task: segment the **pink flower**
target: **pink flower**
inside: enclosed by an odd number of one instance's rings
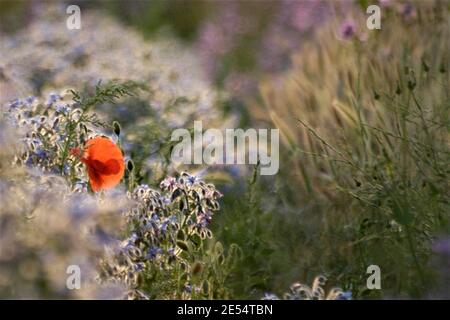
[[[340,38],[344,40],[349,40],[353,38],[356,34],[356,25],[355,21],[351,19],[347,19],[342,23],[340,27],[339,34]]]

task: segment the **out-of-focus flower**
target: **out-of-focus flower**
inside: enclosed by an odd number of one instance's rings
[[[59,125],[64,125],[64,115],[71,115],[77,107],[61,99],[61,91],[68,88],[94,87],[101,79],[104,83],[114,79],[137,81],[146,85],[146,90],[141,90],[132,98],[120,100],[120,107],[107,103],[96,105],[95,110],[100,120],[110,123],[120,117],[122,129],[128,133],[121,146],[126,153],[130,154],[138,148],[143,159],[139,165],[143,170],[151,170],[155,179],[162,179],[165,172],[161,169],[166,163],[155,150],[160,147],[161,139],[147,139],[143,148],[143,137],[151,131],[161,137],[167,135],[173,128],[190,127],[194,119],[200,119],[218,128],[233,128],[238,114],[224,115],[219,106],[226,95],[214,88],[204,76],[203,68],[204,62],[198,53],[168,34],[148,40],[135,30],[94,9],[83,12],[83,29],[76,33],[61,26],[60,16],[65,14],[65,8],[46,2],[40,2],[32,5],[34,9],[32,18],[27,26],[15,33],[0,37],[0,45],[2,52],[0,85],[2,92],[0,96],[0,104],[5,103],[16,97],[19,92],[26,95],[36,95],[38,101],[60,116]],[[64,168],[56,164],[48,170],[60,171]],[[62,134],[55,138],[62,142],[66,138]],[[23,161],[34,162],[34,157]],[[174,170],[172,165],[169,170]]]
[[[341,25],[339,31],[339,37],[344,40],[349,40],[353,38],[356,34],[357,30],[356,23],[355,21],[351,19],[346,19]]]
[[[214,212],[219,209],[218,199],[222,196],[212,184],[207,184],[197,176],[184,172],[177,178],[169,177],[161,182],[161,191],[155,190],[146,185],[139,185],[130,195],[132,200],[136,201],[136,205],[125,214],[131,228],[129,235],[122,243],[120,250],[115,252],[102,262],[103,275],[106,280],[117,281],[127,284],[131,287],[136,287],[138,278],[150,270],[169,274],[178,268],[184,268],[189,271],[193,262],[182,252],[189,251],[191,246],[199,246],[202,239],[211,238],[213,233],[208,229]],[[183,297],[188,298],[192,297],[199,292],[187,277],[187,282],[182,284]],[[158,294],[159,298],[165,294],[174,294],[165,292]],[[184,288],[191,288],[191,290],[184,290]]]
[[[351,292],[345,292],[339,288],[333,288],[327,293],[325,292],[324,287],[327,281],[326,277],[322,276],[317,276],[314,280],[311,287],[298,282],[291,285],[290,290],[283,295],[282,299],[285,300],[350,300],[352,296]],[[281,300],[278,296],[270,293],[266,293],[262,300]]]
[[[263,296],[262,300],[280,300],[280,298],[274,294],[270,293],[265,293],[264,298]]]
[[[378,3],[383,7],[388,7],[392,5],[392,0],[378,0]]]
[[[120,298],[125,292],[125,287],[112,283],[103,285],[99,281],[96,266],[98,258],[103,256],[105,245],[112,250],[116,245],[118,236],[123,227],[119,213],[128,209],[128,200],[124,194],[120,197],[104,195],[103,199],[86,193],[72,193],[70,187],[63,177],[38,170],[33,162],[31,167],[18,166],[12,161],[22,147],[18,132],[0,119],[0,253],[0,297],[5,298],[61,299],[66,298]],[[68,274],[66,273],[70,265],[79,266],[81,273],[81,289],[72,291],[66,286]]]
[[[351,5],[351,1],[311,1],[281,0],[274,2],[267,2],[262,5],[249,2],[220,2],[214,6],[215,12],[203,25],[200,30],[200,35],[197,41],[197,50],[205,62],[203,66],[209,79],[228,90],[233,97],[241,98],[254,93],[257,87],[256,79],[260,74],[281,72],[287,69],[291,64],[291,54],[302,46],[303,40],[311,36],[325,22],[334,15],[345,11]]]
[[[328,15],[330,14],[332,6],[325,1],[320,1],[308,0],[300,1],[284,0],[283,6],[284,5],[283,9],[291,16],[291,23],[297,30],[302,31],[308,31],[315,27],[319,26]]]

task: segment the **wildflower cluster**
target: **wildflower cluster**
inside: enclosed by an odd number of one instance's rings
[[[56,290],[64,290],[65,281],[57,282],[67,275],[62,268],[71,264],[69,259],[75,264],[90,265],[86,277],[91,280],[89,288],[95,292],[112,284],[118,297],[126,293],[129,298],[173,298],[226,297],[228,293],[224,285],[236,251],[232,248],[226,255],[221,244],[214,241],[209,225],[213,215],[219,208],[218,200],[223,195],[211,184],[207,184],[198,177],[183,172],[178,178],[169,177],[162,181],[158,191],[146,185],[127,184],[130,191],[127,195],[121,190],[93,195],[89,193],[88,182],[92,185],[92,176],[85,173],[91,163],[89,158],[80,158],[79,150],[96,139],[90,139],[111,128],[118,138],[121,128],[116,122],[112,126],[100,121],[90,109],[97,104],[131,93],[132,87],[130,83],[111,83],[96,86],[94,95],[87,95],[72,91],[61,94],[52,94],[46,99],[32,98],[15,100],[4,107],[5,132],[1,137],[12,136],[19,137],[2,159],[2,171],[12,175],[2,176],[2,198],[10,204],[1,209],[0,221],[9,231],[2,234],[4,244],[9,246],[4,269],[0,270],[2,277],[9,273],[8,268],[14,263],[25,268],[28,258],[13,255],[19,253],[31,254],[31,247],[51,253],[61,245],[66,249],[58,255],[58,277],[45,280],[55,282]],[[24,242],[13,231],[29,227],[34,229],[27,234],[38,239],[37,233],[44,232],[43,226],[47,228],[44,242]],[[44,292],[34,289],[30,295],[38,297],[58,295],[51,290]],[[23,226],[19,221],[24,215],[30,221]],[[22,198],[20,211],[16,201],[11,201],[15,197]],[[133,176],[133,166],[127,165],[129,178]],[[3,293],[13,289],[13,283],[8,283]],[[37,257],[37,264],[46,263],[44,257]],[[38,279],[31,276],[30,283],[34,284]],[[79,296],[84,297],[94,293],[88,292]],[[27,294],[19,291],[18,296]],[[10,229],[13,224],[19,227]],[[9,139],[3,143],[11,144]],[[116,221],[111,228],[111,221]]]
[[[302,1],[283,0],[267,3],[262,6],[258,3],[233,1],[214,3],[215,10],[213,15],[201,25],[197,42],[198,50],[205,62],[203,66],[207,74],[212,81],[221,85],[234,95],[240,98],[254,94],[257,89],[257,82],[254,76],[260,73],[276,73],[284,71],[290,64],[289,57],[293,51],[299,48],[304,38],[316,29],[332,15],[334,6],[346,8],[345,3],[329,3],[322,1]]]
[[[221,113],[215,105],[221,95],[202,79],[201,63],[193,51],[183,47],[177,40],[170,37],[147,41],[136,31],[95,10],[83,12],[83,28],[77,32],[72,32],[61,25],[61,17],[66,17],[65,6],[41,2],[33,4],[33,15],[29,26],[12,35],[0,39],[2,55],[0,83],[5,91],[0,98],[0,103],[15,99],[22,91],[41,95],[71,87],[78,87],[85,84],[93,88],[99,80],[110,81],[118,79],[145,83],[151,89],[140,94],[141,103],[136,111],[125,103],[115,110],[108,109],[102,116],[109,117],[117,114],[121,117],[132,121],[134,126],[153,118],[171,128],[179,127],[201,115],[204,120],[217,121]],[[136,113],[141,117],[133,118]]]
[[[284,293],[282,297],[283,300],[351,300],[351,292],[345,292],[340,288],[333,288],[328,291],[328,294],[325,290],[325,286],[327,281],[326,277],[320,275],[315,278],[311,287],[307,285],[297,282],[291,285],[289,292]],[[267,293],[263,298],[263,300],[280,300],[280,298],[273,294]]]
[[[448,296],[449,240],[449,114],[449,7],[440,1],[398,3],[388,0],[377,1],[383,7],[382,30],[367,30],[365,4],[351,1],[330,2],[282,0],[261,5],[242,2],[208,4],[209,12],[198,26],[198,37],[190,48],[165,32],[148,39],[99,11],[99,3],[82,8],[82,29],[75,31],[64,28],[65,5],[37,2],[22,4],[30,14],[20,30],[1,35],[0,88],[0,298],[59,298],[218,299],[260,297],[265,292],[285,292],[285,278],[302,270],[327,270],[327,275],[344,283],[343,289],[328,286],[326,277],[316,276],[311,286],[294,282],[283,295],[266,294],[264,299],[309,300],[343,300],[359,298]],[[278,176],[258,178],[259,161],[246,187],[241,182],[245,171],[232,169],[233,180],[222,166],[212,166],[217,180],[227,182],[227,193],[239,195],[224,198],[217,188],[170,159],[177,142],[170,139],[174,128],[191,128],[194,121],[203,120],[209,128],[234,128],[240,116],[240,126],[278,127],[283,140],[281,169]],[[369,290],[366,285],[368,263],[380,266],[383,290]],[[68,282],[69,270],[81,270],[81,289],[72,291]],[[126,10],[147,9],[147,4],[131,4]],[[210,81],[202,78],[205,67]],[[226,95],[211,84],[229,91]]]
[[[122,243],[119,251],[114,253],[103,262],[103,274],[105,279],[126,283],[131,289],[129,298],[146,297],[165,297],[182,298],[207,297],[214,291],[224,288],[213,288],[213,281],[209,281],[206,289],[202,287],[204,283],[198,281],[199,275],[208,273],[209,264],[200,260],[205,258],[198,254],[204,249],[207,240],[212,238],[212,233],[209,227],[214,211],[220,210],[218,200],[222,195],[212,184],[208,184],[196,177],[187,173],[183,173],[177,178],[169,177],[162,181],[159,190],[155,190],[146,185],[141,185],[134,189],[130,194],[131,199],[135,201],[135,206],[124,214],[129,226],[129,235]],[[215,249],[209,258],[221,266],[227,262],[220,244],[216,242]],[[166,282],[161,288],[161,283],[145,280],[164,278]]]
[[[112,82],[105,85],[97,85],[95,93],[92,97],[84,97],[74,91],[65,91],[60,94],[52,93],[45,99],[30,97],[23,99],[17,99],[6,105],[5,117],[13,124],[20,129],[21,148],[14,160],[17,166],[24,165],[38,169],[45,173],[62,175],[67,177],[75,188],[83,190],[87,188],[87,184],[82,163],[75,157],[70,157],[70,149],[83,147],[88,140],[105,132],[113,126],[99,120],[96,114],[88,111],[93,105],[106,101],[111,102],[118,97],[131,94],[131,85]]]
[[[71,146],[82,145],[93,134],[92,130],[88,130],[86,125],[82,124],[80,120],[82,112],[74,101],[64,101],[63,95],[53,93],[44,101],[35,97],[30,97],[26,99],[17,99],[8,105],[6,115],[9,120],[20,128],[23,134],[21,140],[23,144],[22,152],[16,156],[15,161],[17,165],[25,165],[38,168],[47,173],[58,174],[68,174],[69,167],[68,164],[62,162],[64,150],[70,146],[65,147],[68,140],[68,136],[64,128],[77,124],[74,128],[70,141]]]
[[[119,79],[123,81],[132,81],[145,84],[145,90],[139,90],[135,96],[118,99],[116,107],[105,101],[94,106],[99,119],[106,122],[120,121],[122,129],[128,133],[123,139],[121,147],[127,154],[134,154],[133,159],[137,173],[142,169],[143,173],[151,171],[154,178],[159,181],[166,175],[165,167],[171,165],[167,159],[169,151],[165,147],[171,129],[183,127],[188,128],[192,126],[194,120],[201,119],[216,128],[231,128],[236,121],[237,115],[226,115],[220,108],[227,96],[210,85],[203,75],[201,62],[198,55],[171,36],[149,40],[144,38],[139,33],[98,10],[83,10],[83,28],[75,33],[62,26],[61,17],[66,17],[65,6],[52,3],[39,2],[33,4],[33,13],[27,26],[13,34],[0,38],[3,59],[0,63],[0,85],[2,89],[0,103],[4,103],[26,93],[41,96],[71,88],[83,89],[83,85],[91,89],[101,80],[107,82]],[[176,167],[178,171],[183,169]]]
[[[116,285],[100,285],[97,279],[97,257],[103,254],[104,246],[112,248],[117,245],[115,240],[123,226],[120,213],[128,208],[128,201],[123,193],[110,194],[100,199],[88,193],[71,193],[66,179],[56,174],[44,173],[38,169],[12,164],[16,151],[22,148],[16,137],[18,133],[6,122],[0,120],[0,196],[1,200],[0,215],[0,286],[0,298],[117,298],[123,295],[124,288]],[[81,290],[69,290],[66,286],[67,268],[72,265],[78,266],[81,271]]]

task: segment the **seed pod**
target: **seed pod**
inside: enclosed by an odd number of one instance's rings
[[[184,199],[182,199],[179,203],[179,209],[182,213],[186,207],[186,205]]]
[[[191,243],[193,243],[195,247],[199,247],[202,243],[202,239],[199,234],[195,233],[192,235],[191,235],[190,239]]]
[[[187,242],[182,241],[178,241],[176,242],[178,247],[185,251],[188,251],[189,248],[188,247],[186,243]]]
[[[192,270],[192,274],[195,275],[199,273],[203,270],[202,264],[198,262],[196,262],[193,267]]]
[[[174,190],[171,196],[171,201],[173,202],[174,200],[182,195],[182,193],[181,189],[178,188]]]
[[[202,286],[202,288],[203,294],[207,295],[209,292],[210,288],[210,284],[208,280],[204,280]]]
[[[113,124],[113,131],[116,136],[119,137],[121,132],[121,128],[120,124],[116,121],[114,121]]]
[[[181,270],[187,270],[188,268],[187,264],[183,261],[180,263],[180,266]]]
[[[132,160],[131,159],[127,161],[127,170],[130,172],[132,172],[134,168],[134,164]]]
[[[88,129],[85,124],[81,123],[80,124],[80,128],[81,132],[87,135],[88,133]]]
[[[177,234],[177,240],[185,240],[185,234],[183,230],[179,230]]]

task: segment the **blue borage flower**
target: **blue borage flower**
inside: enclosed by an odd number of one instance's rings
[[[264,300],[280,300],[280,298],[274,294],[270,293],[265,293],[263,298],[261,299]]]
[[[26,103],[30,105],[36,100],[36,97],[32,96],[30,96],[26,98]]]
[[[125,289],[110,283],[106,295],[103,286],[96,281],[98,257],[103,254],[105,246],[115,248],[116,228],[121,212],[126,210],[125,202],[129,202],[123,193],[120,198],[113,198],[105,195],[104,202],[86,192],[73,194],[63,176],[44,174],[36,165],[48,150],[38,143],[36,138],[28,138],[35,145],[28,149],[24,162],[28,162],[32,168],[19,167],[10,160],[21,147],[28,147],[24,139],[17,139],[18,134],[13,127],[4,123],[4,119],[0,119],[0,190],[2,202],[0,208],[0,225],[5,226],[0,234],[0,251],[4,252],[7,247],[8,256],[2,255],[0,271],[3,280],[0,289],[0,297],[21,298],[25,296],[47,299],[65,298],[72,299],[119,298],[125,293]],[[81,290],[65,290],[65,280],[61,284],[60,272],[53,272],[57,269],[63,272],[72,263],[80,267],[83,273],[83,284]],[[18,272],[26,267],[39,268],[40,272]],[[140,264],[135,264],[135,270],[139,270]]]
[[[71,107],[69,105],[65,104],[57,104],[55,108],[56,112],[62,114],[66,115],[71,112]]]
[[[11,124],[19,128],[21,136],[19,140],[23,142],[22,149],[16,156],[15,163],[20,166],[22,164],[30,167],[39,168],[43,173],[60,174],[70,176],[70,180],[74,182],[73,187],[79,191],[86,190],[76,185],[76,181],[86,181],[84,170],[72,161],[67,161],[68,147],[82,145],[91,137],[98,135],[100,131],[95,131],[98,125],[87,126],[91,121],[95,121],[95,116],[85,121],[78,122],[82,110],[75,108],[77,102],[73,100],[73,94],[66,91],[61,93],[52,93],[46,98],[39,98],[32,96],[25,99],[17,99],[6,105],[5,119]],[[70,134],[66,129],[74,127]],[[66,140],[70,137],[70,141]]]
[[[140,274],[146,270],[156,270],[162,268],[166,270],[182,268],[188,272],[191,266],[182,253],[197,243],[192,239],[196,238],[202,239],[213,236],[208,227],[213,217],[213,212],[218,210],[219,206],[217,201],[222,195],[212,184],[208,184],[199,178],[183,171],[178,178],[169,177],[160,183],[161,190],[156,190],[145,184],[138,186],[128,196],[135,201],[135,206],[124,214],[131,228],[129,237],[123,241],[121,249],[116,255],[109,260],[104,260],[104,266],[108,271],[109,279],[116,281],[122,281],[131,285],[136,285]],[[199,290],[186,290],[187,293],[195,294]],[[137,263],[143,264],[147,267],[135,268]],[[186,280],[187,289],[190,285],[189,279]]]
[[[162,254],[163,252],[163,250],[161,248],[157,247],[152,247],[148,252],[147,256],[145,257],[148,259],[154,259],[156,258],[158,254]]]
[[[283,294],[282,298],[281,298],[274,294],[270,293],[265,293],[263,300],[328,300],[349,300],[353,297],[351,292],[345,292],[340,288],[332,288],[326,294],[324,287],[328,279],[324,276],[320,275],[315,278],[311,287],[298,282],[292,284],[289,291]]]
[[[62,100],[61,94],[60,96],[59,94],[52,92],[54,93],[50,93],[47,100],[46,104],[49,106],[57,102],[58,101]]]

